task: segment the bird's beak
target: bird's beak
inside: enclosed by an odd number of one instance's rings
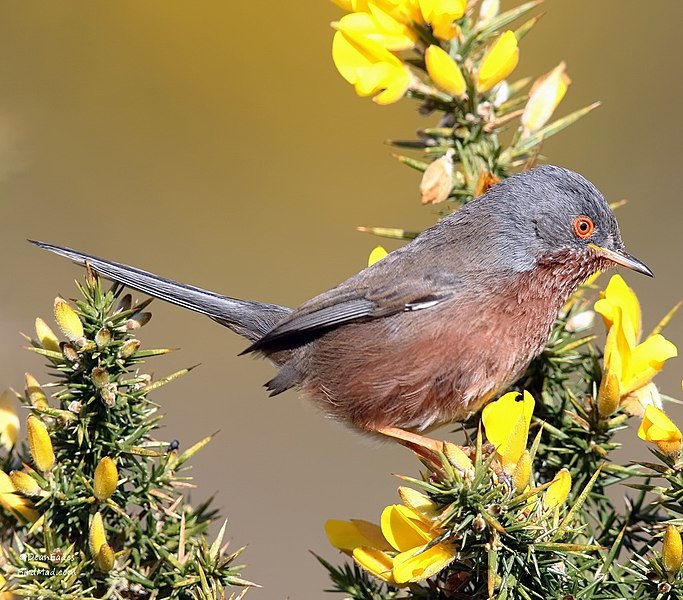
[[[638,259],[628,254],[618,251],[611,250],[595,244],[587,244],[591,249],[598,254],[619,265],[623,266],[650,277],[655,276],[651,269]]]

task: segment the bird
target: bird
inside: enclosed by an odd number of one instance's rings
[[[642,262],[626,252],[615,216],[600,191],[582,175],[562,167],[544,165],[510,176],[428,228],[410,242],[335,287],[312,298],[295,309],[267,303],[238,299],[167,279],[142,270],[63,247],[31,240],[35,245],[82,264],[87,264],[102,276],[149,295],[210,317],[245,338],[251,344],[240,354],[255,353],[269,358],[278,372],[265,386],[273,396],[296,387],[327,415],[363,432],[380,434],[436,452],[443,446],[423,434],[439,426],[467,419],[521,377],[532,360],[543,350],[559,311],[571,294],[592,274],[620,265],[651,277],[654,273]]]

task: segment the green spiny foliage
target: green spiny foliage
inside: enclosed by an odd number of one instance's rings
[[[4,558],[0,570],[13,594],[34,598],[224,598],[225,588],[236,587],[242,592],[252,584],[242,578],[236,560],[243,549],[228,553],[223,545],[225,524],[212,545],[205,540],[208,525],[219,517],[208,501],[195,507],[187,503],[182,491],[193,486],[187,472],[189,459],[211,440],[210,436],[181,453],[176,443],[157,439],[154,435],[162,418],[149,394],[190,370],[186,369],[155,382],[142,369],[145,359],[165,354],[169,349],[141,349],[136,335],[151,316],[145,309],[150,301],[134,305],[130,294],[123,295],[119,285],[103,292],[99,279],[88,271],[75,311],[60,297],[55,302],[57,322],[68,340],[60,342],[41,321],[36,339],[30,339],[31,350],[47,359],[53,402],[49,402],[42,388],[28,375],[26,394],[19,399],[47,428],[49,439],[32,438],[29,428],[29,443],[2,458],[4,470],[22,470],[34,483],[25,478],[17,494],[38,519],[33,523],[19,524],[15,514],[4,507],[0,513]],[[52,446],[54,466],[40,459],[40,453]],[[102,517],[104,539],[93,524],[96,514]],[[22,482],[13,472],[12,481]]]

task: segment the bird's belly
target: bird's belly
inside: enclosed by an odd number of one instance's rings
[[[547,338],[549,325],[534,321],[533,332],[517,314],[504,312],[495,322],[491,320],[434,319],[425,311],[399,314],[390,318],[346,326],[330,333],[317,340],[305,360],[305,373],[313,374],[302,381],[303,390],[315,399],[328,414],[364,430],[390,426],[419,431],[450,421],[463,420],[478,410],[499,391],[520,376],[530,361],[541,349]]]

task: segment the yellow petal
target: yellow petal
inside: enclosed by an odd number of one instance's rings
[[[441,47],[434,45],[430,45],[425,52],[425,62],[428,73],[434,84],[442,90],[454,96],[461,96],[467,89],[466,82],[458,65]]]
[[[571,490],[571,476],[568,470],[564,468],[558,472],[550,485],[547,489],[543,497],[543,504],[546,509],[554,508],[565,502]]]
[[[381,260],[389,254],[382,246],[376,246],[371,252],[368,259],[368,266],[370,266],[377,262]]]
[[[623,374],[622,394],[628,393],[649,383],[655,375],[661,371],[665,363],[669,359],[677,356],[677,347],[660,334],[655,334],[645,340],[633,349],[628,362],[627,373]]]
[[[44,320],[40,318],[36,318],[35,323],[35,329],[37,338],[42,347],[47,350],[58,352],[60,351],[58,339],[50,327],[46,324]]]
[[[616,308],[620,309],[622,313],[622,318],[632,326],[635,333],[635,344],[639,340],[641,333],[641,311],[638,299],[634,292],[626,283],[620,275],[613,275],[604,291],[600,293],[602,298],[595,303],[595,310],[603,316],[606,327],[611,327],[617,317],[616,312]]]
[[[668,524],[663,540],[662,555],[662,560],[664,568],[670,576],[674,575],[680,570],[683,559],[683,545],[680,533],[674,525]]]
[[[16,493],[16,489],[10,477],[4,471],[0,471],[0,505],[24,522],[35,522],[40,516],[32,507],[32,503],[27,499]]]
[[[351,520],[351,522],[336,520],[328,520],[325,525],[325,530],[328,538],[331,544],[338,549],[350,552],[356,548],[361,546],[370,547],[382,550],[390,550],[391,546],[387,542],[382,534],[380,527],[370,522],[361,520]]]
[[[485,407],[482,413],[482,418],[488,439],[496,449],[506,471],[511,474],[526,448],[529,427],[535,404],[534,398],[525,390],[522,399],[518,401],[520,394],[516,392],[509,392],[496,401],[492,402]]]
[[[100,512],[97,512],[93,517],[90,527],[89,534],[89,548],[92,556],[96,557],[102,545],[107,543],[103,520]]]
[[[0,443],[8,451],[16,445],[17,440],[20,427],[20,422],[16,410],[16,398],[11,390],[5,390],[0,396]]]
[[[94,494],[97,499],[102,501],[107,499],[112,496],[118,484],[118,473],[115,461],[110,457],[102,457],[95,470],[93,487],[94,489]]]
[[[355,38],[360,38],[374,42],[388,50],[398,51],[410,49],[414,46],[417,35],[411,28],[398,22],[388,14],[372,4],[372,13],[353,13],[346,15],[336,24],[336,28],[340,31]]]
[[[360,12],[364,11],[367,12],[368,8],[368,0],[332,0],[336,5],[347,11],[352,12]]]
[[[70,341],[78,341],[84,337],[84,331],[82,322],[77,314],[73,309],[64,299],[57,297],[54,302],[54,311],[55,319],[61,330]]]
[[[508,30],[499,37],[488,50],[481,63],[478,74],[477,81],[477,89],[482,93],[487,91],[506,78],[514,69],[518,63],[519,55],[517,40],[513,32]]]
[[[531,89],[528,101],[521,118],[521,122],[526,135],[535,132],[544,126],[550,118],[555,109],[564,97],[571,81],[565,71],[567,65],[563,62],[554,69],[537,80]]]
[[[393,570],[394,580],[398,584],[421,581],[426,579],[435,575],[452,562],[455,557],[453,550],[445,544],[438,544],[424,551],[421,547],[411,549],[399,554],[394,558],[393,565]]]
[[[457,26],[453,23],[464,15],[466,7],[466,0],[419,0],[419,4],[422,16],[425,22],[431,25],[434,35],[438,38],[444,40],[448,40],[454,37],[458,30]]]
[[[422,520],[419,515],[407,507],[399,505],[389,505],[383,511],[381,517],[381,529],[384,536],[391,546],[400,552],[420,546],[431,540],[433,536],[428,533],[428,527]]]
[[[359,547],[354,549],[353,553],[353,557],[358,564],[364,569],[379,578],[391,584],[395,583],[392,572],[393,560],[390,556],[383,552],[374,548]]]
[[[683,445],[682,441],[683,437],[679,429],[662,410],[652,405],[648,405],[645,409],[644,416],[638,431],[638,436],[642,439],[655,444],[661,452],[669,456],[674,456],[680,454]]]
[[[45,424],[37,417],[33,415],[29,415],[27,419],[27,435],[29,448],[35,464],[38,469],[43,472],[48,472],[53,468],[55,461],[55,457],[50,437]]]

